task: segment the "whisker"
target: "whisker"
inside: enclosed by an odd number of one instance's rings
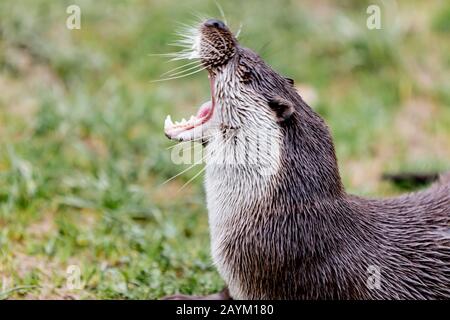
[[[211,135],[204,136],[199,138],[187,141],[183,141],[175,144],[175,145],[168,147],[167,150],[168,150],[172,149],[181,144],[187,144],[192,142],[196,142],[202,140],[206,138],[210,138],[215,136],[219,134],[219,132],[218,132]]]
[[[153,82],[160,82],[164,81],[173,80],[185,77],[191,75],[192,75],[206,69],[204,66],[197,70],[195,70],[186,74],[161,79],[153,80],[149,82],[155,83]]]
[[[185,49],[185,50],[180,51],[177,55],[173,57],[170,61],[185,60],[189,60],[202,58],[199,56],[197,57],[193,56],[194,51],[190,50]]]
[[[187,141],[183,141],[179,142],[174,145],[171,146],[167,148],[168,150],[173,148],[180,144],[187,144],[187,143],[199,141],[203,139],[212,137],[218,134],[216,133],[214,134],[205,136],[199,137],[201,138],[194,139]]]
[[[197,165],[201,163],[202,162],[198,162],[196,163],[195,163],[186,169],[182,171],[174,176],[163,182],[160,186],[162,186],[166,184],[174,179],[188,171],[193,168]]]
[[[190,166],[186,169],[182,171],[174,176],[163,182],[160,186],[164,185],[181,175],[193,168],[197,165],[202,164],[200,163],[204,160],[202,156],[202,159],[197,162],[196,162]]]
[[[184,148],[183,146],[183,151],[186,152],[192,150],[197,144],[201,144],[200,143],[191,141],[184,141],[186,142],[185,144],[181,143],[175,144],[175,145],[168,148],[166,149],[169,150],[170,150],[176,147],[176,146],[190,144],[188,143],[192,143],[192,147],[191,145],[188,149],[184,149]]]
[[[196,10],[192,9],[188,11],[191,16],[189,23],[192,25],[201,23],[206,17],[205,15]]]
[[[201,65],[197,66],[195,66],[195,68],[185,70],[181,71],[169,76],[168,78],[184,77],[187,76],[191,75],[204,70],[206,69],[205,66]]]
[[[168,57],[173,56],[179,54],[179,52],[171,52],[167,53],[149,53],[148,56],[157,56]]]
[[[173,45],[179,45],[181,44],[185,45],[192,44],[194,41],[198,36],[198,34],[187,35],[185,34],[180,34],[178,35],[180,38],[174,40],[174,42],[170,44]]]
[[[199,148],[195,149],[196,145],[200,144],[198,143],[194,144],[192,144],[194,145],[190,147],[187,149],[183,149],[184,152],[191,152],[194,148],[194,155],[196,150],[197,151],[200,150],[203,154],[203,148],[199,149],[197,149]]]
[[[203,67],[204,66],[200,63],[199,65],[195,65],[183,70],[176,72],[172,74],[167,74],[168,77],[173,77],[184,73],[201,67],[202,69]],[[197,62],[196,60],[195,62]]]
[[[193,42],[191,41],[186,41],[186,43],[182,43],[180,40],[180,42],[168,43],[168,46],[170,46],[182,48],[193,50],[192,49]]]
[[[198,35],[199,32],[197,28],[195,27],[190,26],[188,27],[179,28],[176,32],[175,30],[175,35],[180,36],[184,38],[191,37],[197,35]]]
[[[195,142],[196,141],[202,140],[206,138],[211,138],[220,134],[220,132],[215,132],[215,133],[208,135],[203,136],[199,138],[190,140],[188,141],[183,141],[173,146],[169,147],[169,149],[176,146],[177,145],[181,143]],[[208,127],[208,129],[219,129],[219,126],[215,125]]]
[[[185,49],[177,52],[162,53],[154,54],[147,54],[150,56],[157,56],[171,58],[169,61],[174,61],[186,59],[189,60],[195,59],[195,57],[192,57],[192,50]]]
[[[186,169],[184,170],[172,177],[162,183],[161,186],[171,181],[177,177],[183,174],[191,169],[197,165],[201,164],[205,159],[206,157],[206,155],[201,158],[203,159],[201,159],[190,166]]]
[[[236,38],[237,40],[240,35],[243,25],[243,24],[241,21],[238,31],[237,31],[235,36]]]
[[[201,174],[206,170],[207,166],[205,165],[197,174],[186,182],[178,191],[179,192],[183,190],[184,188],[188,186],[188,184],[194,180]]]
[[[174,179],[184,173],[188,171],[197,165],[205,162],[205,165],[197,174],[186,182],[177,192],[181,191],[182,190],[190,183],[195,180],[198,176],[204,172],[209,164],[207,160],[206,163],[205,161],[208,155],[206,153],[200,160],[181,172],[176,175],[165,181],[162,185]],[[225,151],[225,148],[228,147],[228,143],[233,139],[233,136],[230,136],[223,142],[221,147],[218,152],[222,152]],[[210,136],[213,136],[219,134],[220,132],[217,133]]]
[[[183,68],[187,66],[191,65],[195,63],[198,63],[198,61],[193,61],[188,63],[187,63],[183,65],[172,69],[168,71],[163,73],[161,76],[161,77],[166,75]]]
[[[206,160],[205,165],[194,177],[193,177],[186,182],[178,191],[178,192],[183,190],[186,186],[193,181],[201,174],[205,171],[209,164]],[[222,147],[218,150],[221,152],[223,152],[227,146],[228,142],[230,142],[233,137],[231,135],[222,145]],[[204,158],[203,156],[201,162],[204,162],[206,159],[207,155],[205,154]]]
[[[188,149],[183,149],[184,152],[187,152],[192,150],[196,148],[197,145],[201,145],[201,143],[199,142],[192,142],[191,140],[192,144]]]
[[[167,81],[174,80],[189,76],[190,75],[192,75],[201,71],[203,70],[198,70],[200,71],[193,72],[189,74],[173,77],[165,78],[161,79],[151,80],[150,83],[154,83]]]
[[[194,40],[189,38],[190,39],[186,38],[187,39],[178,39],[173,42],[168,43],[169,46],[182,47],[191,48],[192,43],[193,45]]]
[[[214,2],[218,9],[222,18],[224,21],[227,26],[228,24],[227,19],[226,19],[224,11],[222,7],[219,3],[219,2],[215,0]]]
[[[209,18],[205,15],[197,11],[192,11],[191,14],[198,19],[198,22],[196,23],[200,23],[208,19]]]

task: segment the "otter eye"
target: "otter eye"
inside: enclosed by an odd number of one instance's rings
[[[294,84],[294,80],[291,78],[285,78],[289,83],[289,84],[293,86]]]
[[[251,72],[250,68],[243,64],[239,64],[238,69],[238,73],[240,77],[239,77],[241,82],[246,83],[250,82],[251,78]]]

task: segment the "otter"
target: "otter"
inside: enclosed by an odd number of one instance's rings
[[[211,100],[201,106],[197,114],[188,120],[173,123],[169,115],[166,120],[165,133],[171,139],[181,141],[203,141],[210,160],[222,155],[221,161],[210,161],[206,163],[205,185],[210,231],[212,259],[228,288],[222,293],[204,298],[263,299],[450,299],[450,175],[445,176],[425,190],[386,199],[370,199],[346,193],[340,177],[333,141],[329,130],[323,119],[307,105],[293,86],[293,81],[278,74],[250,49],[242,47],[227,26],[219,20],[211,19],[203,22],[186,37],[189,48],[186,57],[198,59],[208,72],[211,89]],[[189,297],[178,295],[169,298],[180,299]]]

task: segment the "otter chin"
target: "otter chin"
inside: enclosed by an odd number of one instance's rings
[[[238,299],[450,299],[450,178],[448,174],[425,190],[391,198],[371,199],[347,194],[341,180],[331,134],[323,119],[304,101],[294,87],[292,80],[279,74],[268,65],[253,51],[240,45],[235,36],[223,22],[211,18],[195,27],[185,40],[189,47],[182,55],[189,59],[198,59],[207,71],[210,84],[211,99],[200,107],[197,114],[174,123],[169,115],[165,122],[165,133],[170,139],[184,141],[202,141],[210,158],[221,156],[220,161],[210,161],[206,163],[205,186],[210,231],[212,260],[228,287],[222,293],[204,298]],[[203,298],[177,295],[168,299]]]

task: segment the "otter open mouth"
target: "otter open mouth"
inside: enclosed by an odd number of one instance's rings
[[[168,138],[173,140],[186,141],[192,140],[196,138],[201,135],[205,126],[212,117],[214,112],[215,107],[214,88],[214,77],[209,74],[208,76],[210,85],[211,100],[206,102],[202,104],[198,111],[196,115],[193,115],[187,120],[183,118],[181,121],[177,121],[173,122],[170,115],[168,115],[165,121],[164,128],[165,133]]]

